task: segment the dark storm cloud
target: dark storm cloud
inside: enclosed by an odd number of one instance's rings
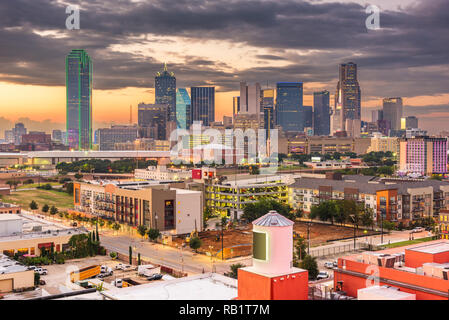
[[[209,40],[225,40],[266,49],[255,57],[267,62],[259,66],[233,72],[224,72],[224,63],[211,57],[185,57],[185,63],[170,64],[170,70],[175,71],[180,86],[201,85],[210,79],[224,91],[237,89],[239,80],[269,82],[292,80],[308,82],[324,82],[332,93],[335,89],[338,63],[350,61],[358,62],[363,98],[375,98],[385,96],[404,96],[429,95],[447,92],[448,83],[449,0],[421,1],[418,5],[399,11],[381,11],[381,30],[369,31],[365,28],[365,7],[354,3],[314,3],[296,0],[244,0],[216,1],[196,0],[163,0],[134,3],[125,0],[97,1],[70,1],[81,6],[81,30],[65,30],[65,6],[57,1],[43,0],[16,0],[0,2],[0,80],[29,84],[64,85],[64,57],[72,48],[85,47],[94,60],[94,86],[99,89],[111,89],[129,86],[152,87],[154,73],[159,70],[164,60],[170,61],[170,57],[143,57],[137,54],[112,52],[108,47],[114,44],[148,43],[144,36],[149,33],[160,36],[178,36]],[[67,37],[59,39],[39,36],[32,31],[57,30]],[[288,66],[278,67],[270,66],[270,61],[290,61]],[[292,49],[320,51],[305,55],[294,53]]]

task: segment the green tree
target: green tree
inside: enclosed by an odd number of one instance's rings
[[[53,205],[50,209],[50,214],[53,215],[57,214],[58,213],[58,209]]]
[[[236,279],[238,278],[238,269],[243,267],[246,266],[240,263],[236,263],[238,264],[232,264],[230,267],[230,272],[226,274],[229,277]]]
[[[198,237],[194,237],[190,239],[189,244],[190,248],[192,248],[196,253],[197,251],[201,246],[202,244],[202,242]]]
[[[297,260],[302,260],[306,257],[307,253],[307,245],[306,240],[304,237],[300,236],[299,237],[295,244],[295,250],[294,255]]]
[[[316,279],[316,278],[318,275],[319,271],[317,262],[315,257],[313,257],[310,255],[306,255],[303,260],[299,263],[300,268],[304,269],[308,271],[309,279]]]
[[[147,232],[147,227],[143,225],[139,225],[137,229],[137,233],[143,238],[144,238]]]
[[[32,210],[36,210],[38,209],[38,205],[33,199],[29,205],[30,209]]]
[[[129,246],[129,264],[132,265],[132,248],[133,247]]]
[[[160,235],[160,231],[157,229],[150,228],[147,232],[148,238],[152,241],[154,242]]]
[[[277,211],[280,214],[292,220],[296,217],[292,213],[292,208],[288,205],[277,201],[272,199],[263,199],[256,202],[247,204],[244,208],[244,212],[241,217],[251,222],[273,210]]]
[[[332,225],[333,224],[336,217],[337,211],[336,201],[334,200],[330,200],[319,203],[318,205],[316,205],[312,206],[310,215],[308,216],[312,219],[316,219],[317,218],[322,221],[330,221]]]
[[[41,212],[47,213],[48,212],[50,208],[48,204],[44,204],[44,205],[41,210],[43,211]]]
[[[385,230],[389,231],[393,230],[395,226],[394,222],[389,222],[391,221],[384,220],[382,226],[383,224],[383,229],[387,229]]]
[[[77,173],[73,176],[76,177],[74,178],[78,180],[83,178],[83,175],[79,173]]]

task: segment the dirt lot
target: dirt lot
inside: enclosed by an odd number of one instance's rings
[[[341,226],[313,223],[310,228],[310,234],[311,246],[318,246],[329,241],[352,237],[354,233],[353,228]],[[249,225],[238,230],[224,230],[224,248],[246,244],[252,244],[252,226]],[[217,231],[206,231],[199,234],[200,238],[202,241],[202,245],[197,251],[201,253],[211,252],[215,253],[221,250],[221,230]],[[296,222],[294,226],[294,232],[306,238],[307,238],[307,223],[301,222]],[[180,245],[184,240],[179,238],[173,240],[174,245]],[[369,231],[365,234],[359,229],[356,235],[368,235],[372,233]]]

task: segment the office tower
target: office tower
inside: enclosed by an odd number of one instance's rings
[[[383,120],[383,110],[379,109],[381,110],[373,110],[371,113],[372,122],[376,122],[380,120]]]
[[[66,125],[68,137],[68,142],[69,148],[76,150],[88,150],[92,148],[92,63],[91,59],[84,49],[75,49],[70,52],[66,58],[66,86],[67,100]]]
[[[276,103],[276,124],[280,126],[283,131],[298,132],[302,132],[304,129],[304,124],[300,113],[303,105],[303,82],[277,82]]]
[[[177,128],[184,129],[189,129],[191,122],[191,100],[189,94],[185,88],[179,88],[176,93],[176,118]]]
[[[263,113],[263,117],[264,129],[266,130],[267,138],[269,137],[271,128],[272,129],[274,129],[275,121],[274,97],[274,89],[265,89],[261,90],[261,109]]]
[[[396,98],[384,98],[383,101],[383,116],[384,120],[390,121],[390,128],[393,130],[400,130],[401,126],[401,120],[403,111],[403,107],[402,98],[398,97],[394,97]]]
[[[192,117],[192,121],[202,121],[202,126],[209,126],[211,122],[215,122],[215,87],[191,87],[191,101]]]
[[[240,98],[239,96],[235,96],[234,98],[233,96],[233,117],[240,112]]]
[[[14,139],[14,134],[13,130],[5,130],[4,135],[4,139],[6,143],[13,144],[15,140]]]
[[[302,111],[302,119],[304,127],[305,128],[311,128],[313,125],[313,107],[311,106],[303,106]]]
[[[115,150],[115,143],[133,142],[137,139],[138,135],[138,129],[136,125],[131,126],[123,125],[112,125],[111,128],[102,128],[98,129],[98,136],[99,150],[103,151],[104,150]]]
[[[223,116],[223,125],[225,128],[229,128],[232,127],[233,121],[233,117],[225,116]]]
[[[140,103],[138,106],[138,116],[139,138],[151,138],[159,140],[166,140],[166,129],[168,118],[168,104],[148,104]]]
[[[239,113],[260,114],[258,113],[263,112],[261,109],[260,103],[261,91],[260,84],[258,83],[247,85],[247,82],[240,82],[240,88]]]
[[[361,119],[361,93],[359,84],[357,78],[357,65],[351,62],[339,65],[339,79],[335,97],[334,114],[338,115],[339,127],[334,129],[345,130],[346,119]]]
[[[400,141],[399,171],[405,173],[421,175],[444,174],[448,173],[447,166],[447,138],[432,138],[425,136],[418,136],[413,138],[407,138]]]
[[[164,68],[162,72],[157,72],[155,79],[155,104],[164,104],[168,105],[168,121],[176,121],[176,79],[173,72],[167,72],[167,64],[164,64]]]
[[[330,96],[329,91],[325,90],[320,92],[314,92],[314,100],[313,121],[314,135],[321,136],[330,136]]]
[[[16,123],[14,128],[12,129],[14,140],[14,144],[17,145],[21,144],[23,135],[27,134],[27,130],[24,125],[23,123]]]
[[[52,140],[54,141],[61,142],[62,144],[63,140],[63,132],[60,130],[56,130],[56,129],[52,131]]]
[[[414,129],[418,129],[418,118],[414,116],[407,116],[409,117],[401,118],[401,130]]]

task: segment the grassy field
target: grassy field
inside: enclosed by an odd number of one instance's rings
[[[60,183],[56,182],[44,182],[42,183],[37,183],[21,185],[17,187],[18,191],[20,189],[35,188],[39,186],[40,184],[40,186],[44,185],[49,184],[52,186],[57,186],[61,185]]]
[[[426,238],[422,238],[413,240],[404,241],[400,242],[392,243],[388,245],[382,246],[383,247],[387,248],[386,249],[399,247],[411,245],[429,241],[436,240],[432,237],[424,237]]]
[[[50,190],[41,190],[33,190],[21,191],[13,192],[9,195],[2,196],[2,201],[10,203],[15,203],[21,206],[26,210],[29,210],[29,205],[32,200],[37,201],[40,210],[44,204],[48,204],[50,206],[54,205],[60,210],[65,210],[73,208],[73,197],[65,192],[61,192]]]

